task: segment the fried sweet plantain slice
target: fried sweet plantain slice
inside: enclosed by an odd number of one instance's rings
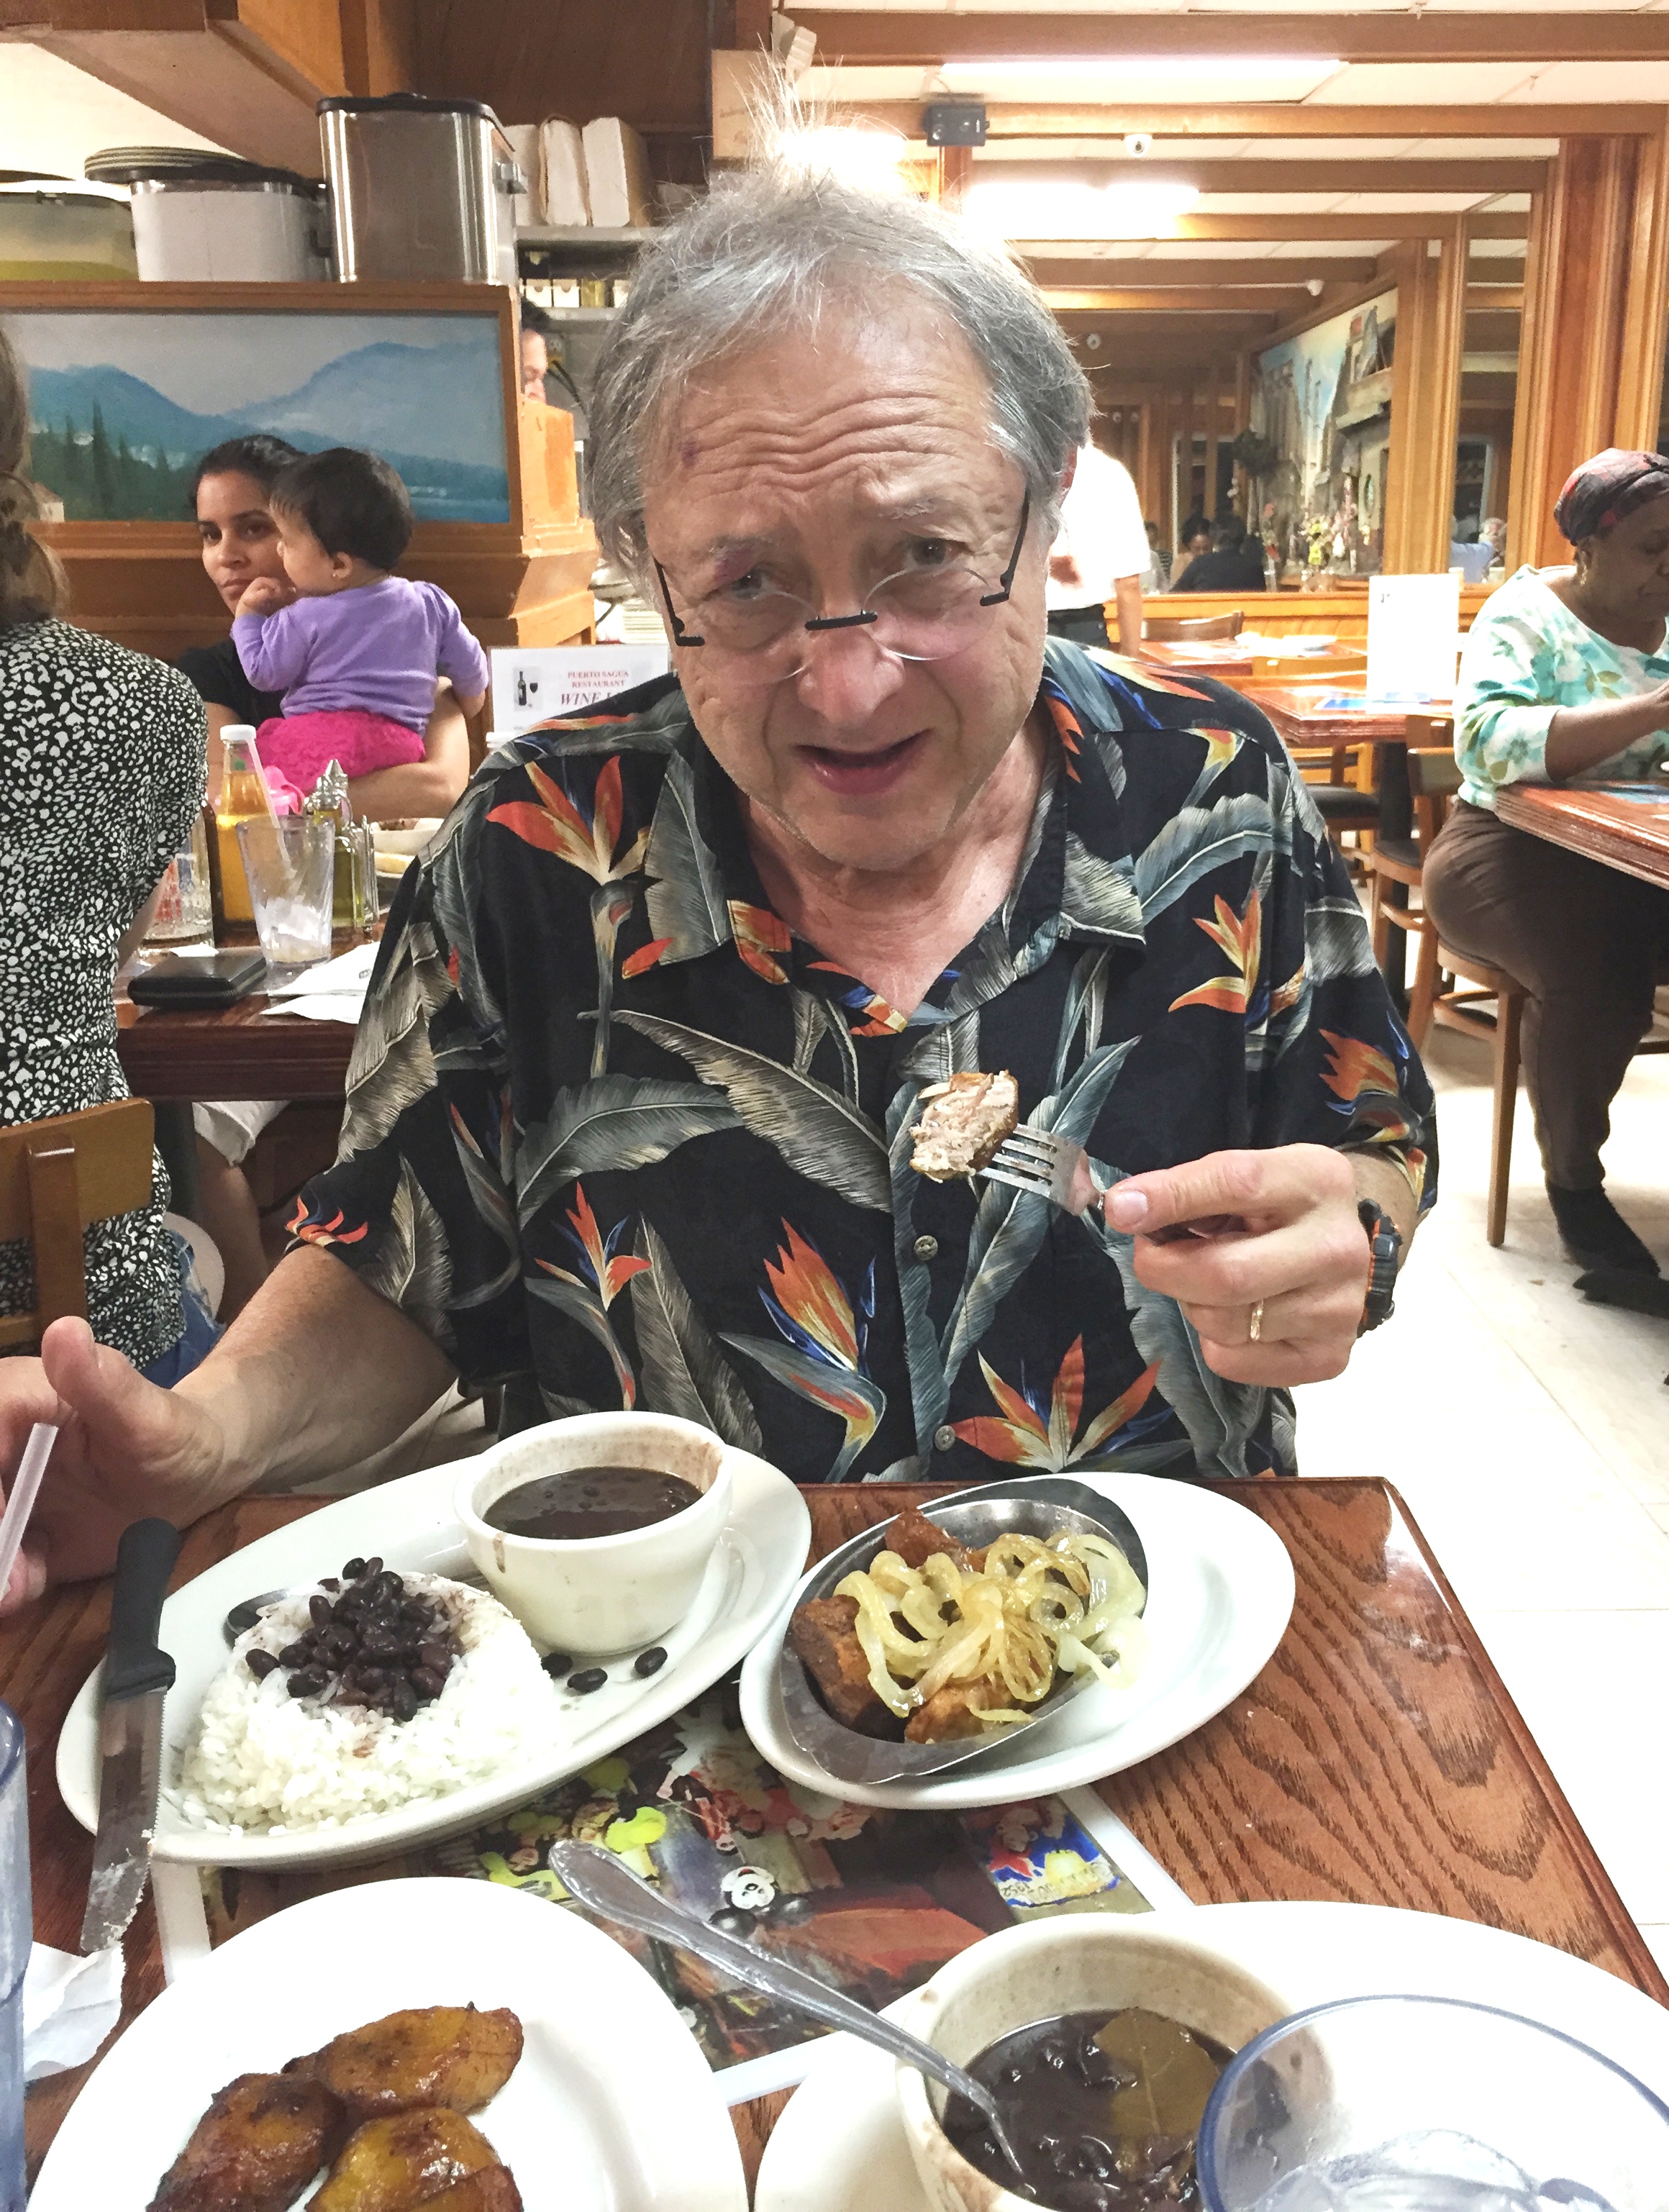
[[[306,2212],[409,2212],[440,2197],[477,2172],[500,2165],[495,2151],[467,2119],[446,2108],[407,2111],[368,2121],[351,2136],[319,2191],[310,2200]]]
[[[151,2201],[150,2212],[286,2212],[307,2183],[328,2162],[348,2130],[339,2102],[321,2082],[283,2075],[250,2074],[239,2076],[218,2092]]]
[[[523,2212],[523,2198],[508,2169],[501,2166],[482,2169],[434,2197],[424,2200],[424,2212]]]
[[[465,2114],[480,2109],[503,2087],[521,2057],[522,2027],[514,2012],[437,2006],[402,2011],[339,2036],[319,2051],[293,2059],[284,2071],[323,2082],[341,2101],[352,2124],[404,2110],[441,2106]]]

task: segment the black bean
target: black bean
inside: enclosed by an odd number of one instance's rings
[[[344,1581],[350,1583],[359,1580],[365,1573],[367,1563],[363,1558],[355,1557],[348,1561],[343,1567],[342,1575]]]
[[[397,1605],[404,1593],[402,1577],[396,1572],[389,1569],[378,1576],[376,1586],[379,1595],[385,1601]]]
[[[380,1690],[385,1679],[384,1670],[375,1666],[362,1665],[355,1670],[357,1680],[369,1691],[375,1692]]]
[[[325,1689],[329,1677],[322,1669],[308,1668],[291,1674],[288,1684],[289,1693],[294,1698],[319,1695]]]
[[[388,1708],[395,1720],[402,1723],[410,1720],[416,1713],[418,1704],[417,1696],[407,1681],[396,1681],[388,1693]]]
[[[580,1670],[567,1677],[567,1687],[577,1694],[587,1694],[603,1686],[608,1680],[606,1670],[598,1666]]]
[[[258,1648],[252,1648],[246,1654],[246,1662],[252,1674],[258,1679],[262,1679],[279,1667],[279,1662],[270,1651]]]
[[[368,1583],[373,1582],[382,1573],[383,1561],[379,1555],[367,1559],[361,1564],[360,1579]]]
[[[636,1674],[646,1677],[656,1673],[665,1663],[667,1654],[663,1647],[652,1647],[639,1654],[634,1663],[634,1670]]]
[[[419,1658],[423,1666],[443,1674],[450,1668],[451,1655],[445,1644],[430,1639],[419,1645]]]
[[[412,1688],[424,1699],[430,1700],[439,1697],[444,1685],[441,1678],[426,1668],[420,1667],[411,1672],[409,1678]]]
[[[567,1674],[573,1666],[572,1656],[558,1651],[552,1651],[545,1656],[541,1662],[545,1671],[553,1678]]]
[[[331,1600],[322,1595],[315,1594],[308,1601],[309,1613],[315,1626],[322,1626],[328,1624],[331,1617]]]
[[[287,1668],[299,1667],[306,1664],[309,1654],[305,1645],[300,1642],[294,1642],[282,1649],[278,1655],[280,1664]]]

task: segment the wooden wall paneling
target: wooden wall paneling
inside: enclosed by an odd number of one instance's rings
[[[1427,245],[1410,251],[1399,272],[1383,560],[1388,573],[1435,573],[1447,568],[1464,315],[1466,218],[1451,216],[1449,231],[1433,254]]]
[[[1215,520],[1217,515],[1219,463],[1219,448],[1221,434],[1221,398],[1219,366],[1215,357],[1210,364],[1205,399],[1205,496],[1204,510],[1208,519]]]
[[[1192,376],[1184,382],[1179,398],[1177,497],[1180,511],[1178,525],[1196,512],[1194,475],[1194,437],[1196,424],[1196,395]]]
[[[1331,102],[1268,102],[1240,106],[1196,107],[1132,102],[1083,105],[986,102],[988,137],[994,141],[1055,138],[1115,140],[1140,131],[1162,139],[1339,138],[1409,140],[1411,136],[1466,141],[1523,137],[1533,119],[1535,136],[1545,138],[1654,134],[1661,111],[1652,105],[1535,104],[1532,117],[1524,103],[1350,106],[1347,115]],[[921,100],[865,100],[852,103],[865,118],[919,139],[926,134]]]
[[[938,150],[939,200],[949,209],[959,210],[972,178],[973,148],[966,146],[942,146]]]
[[[1253,375],[1253,356],[1250,349],[1243,349],[1236,354],[1233,431],[1235,435],[1250,427],[1250,405]],[[1249,481],[1243,467],[1236,461],[1235,471],[1235,503],[1250,529],[1258,529],[1261,520],[1251,513]]]
[[[1647,270],[1633,239],[1637,203],[1655,199],[1658,154],[1654,140],[1617,137],[1563,141],[1540,210],[1526,281],[1520,356],[1520,389],[1514,440],[1514,557],[1541,564],[1565,559],[1566,546],[1552,519],[1552,506],[1566,477],[1581,461],[1617,441],[1626,339],[1632,338],[1629,435],[1638,427],[1648,362],[1662,343],[1663,272]],[[1656,300],[1655,330],[1640,320]],[[1648,204],[1645,228],[1655,232],[1657,219]]]
[[[341,0],[341,30],[343,69],[349,92],[378,96],[414,88],[416,77],[416,0]]]
[[[634,0],[631,6],[604,7],[592,0],[416,0],[417,89],[428,94],[473,97],[489,101],[506,122],[525,123],[559,113],[581,124],[600,115],[617,114],[644,134],[701,134],[708,128],[710,47],[707,0]],[[737,0],[739,16],[747,10],[750,0]]]
[[[1656,449],[1664,377],[1666,313],[1669,311],[1669,110],[1665,110],[1664,126],[1654,138],[1634,142],[1635,185],[1632,216],[1628,234],[1629,264],[1613,431],[1614,442],[1626,448]]]
[[[1136,475],[1138,494],[1144,517],[1158,521],[1161,544],[1166,544],[1157,482],[1157,465],[1154,431],[1155,400],[1150,392],[1141,400]]]

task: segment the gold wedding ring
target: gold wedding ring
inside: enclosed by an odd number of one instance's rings
[[[1249,1308],[1247,1323],[1249,1341],[1255,1343],[1260,1341],[1264,1311],[1264,1301],[1259,1300]]]

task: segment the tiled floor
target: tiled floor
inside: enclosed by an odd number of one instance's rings
[[[1393,1322],[1360,1346],[1345,1376],[1300,1393],[1300,1451],[1305,1473],[1373,1472],[1393,1480],[1405,1497],[1623,1896],[1669,1970],[1669,1322],[1587,1304],[1569,1287],[1575,1271],[1559,1251],[1543,1192],[1526,1101],[1520,1096],[1506,1245],[1492,1251],[1483,1238],[1484,1198],[1490,1102],[1486,1049],[1479,1042],[1437,1032],[1426,1055],[1440,1096],[1442,1197],[1410,1256]],[[1669,1057],[1637,1059],[1617,1105],[1606,1159],[1610,1194],[1669,1271]]]

